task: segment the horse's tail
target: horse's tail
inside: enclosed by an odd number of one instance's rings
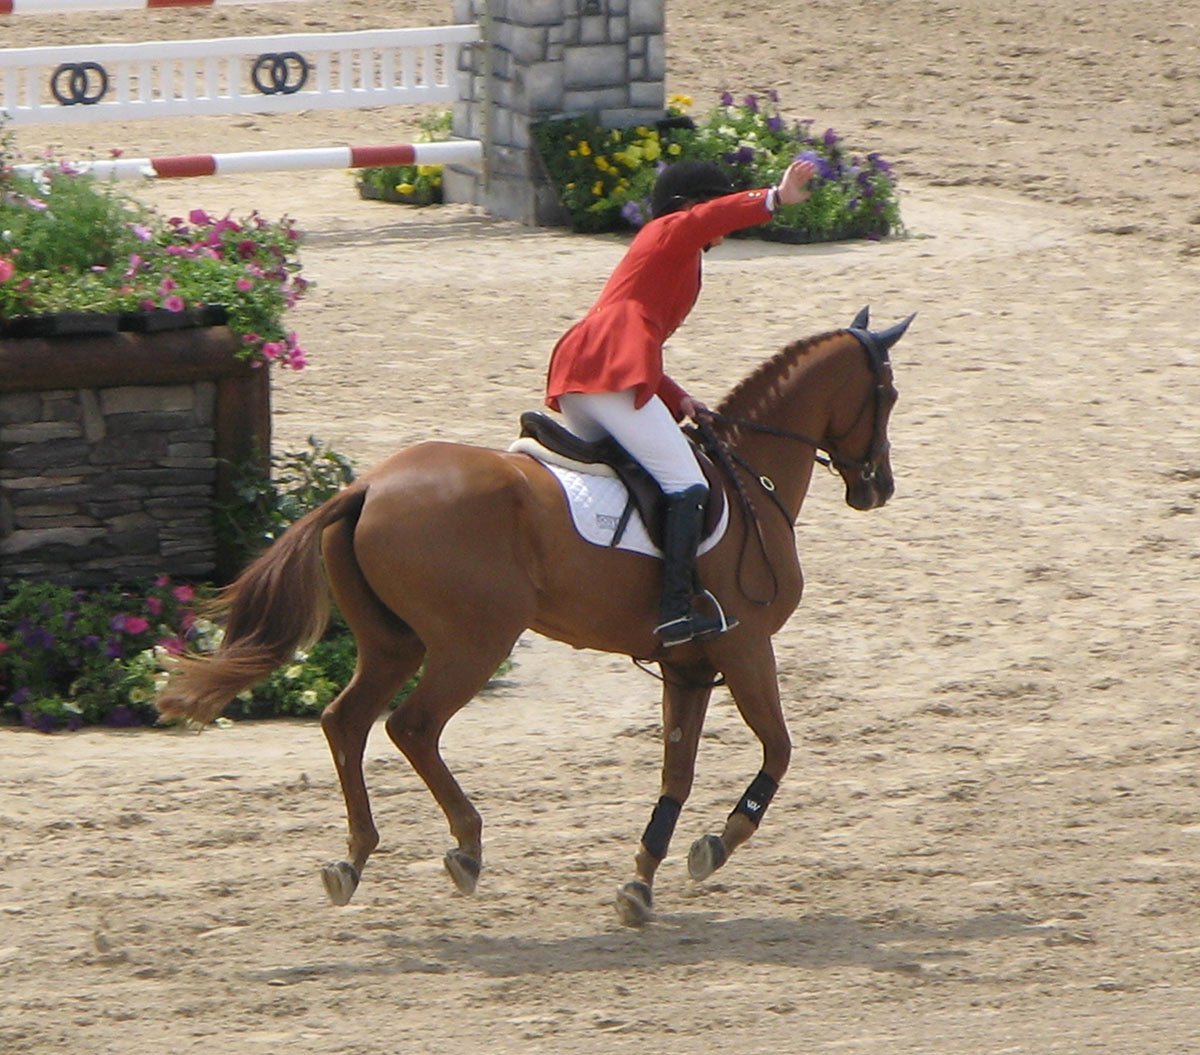
[[[236,580],[221,591],[211,607],[215,615],[226,614],[224,639],[213,656],[183,656],[166,687],[155,702],[164,718],[183,718],[204,726],[212,722],[238,693],[254,684],[320,638],[330,619],[330,594],[322,566],[320,542],[323,529],[338,521],[359,516],[367,493],[367,483],[358,480],[290,526],[280,538],[246,568]]]

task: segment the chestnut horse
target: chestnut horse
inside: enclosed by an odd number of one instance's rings
[[[329,590],[357,640],[355,676],[320,718],[342,786],[348,817],[348,858],[325,865],[321,875],[332,903],[347,904],[378,841],[364,777],[363,756],[369,731],[407,680],[425,663],[420,683],[386,721],[386,731],[440,804],[457,845],[444,857],[448,872],[463,893],[474,892],[483,862],[481,817],[442,759],[438,741],[447,722],[481,690],[527,628],[566,643],[658,662],[663,674],[663,761],[661,795],[635,856],[634,878],[619,889],[616,909],[624,922],[637,925],[652,917],[652,884],[693,781],[695,759],[712,687],[720,676],[762,747],[762,768],[717,835],[706,835],[694,843],[687,862],[693,878],[706,879],[754,832],[790,761],[791,745],[779,696],[772,636],[798,606],[803,584],[793,528],[821,450],[843,479],[847,504],[860,511],[882,507],[894,490],[886,427],[896,396],[888,353],[913,318],[873,334],[865,308],[850,327],[792,343],[737,385],[699,429],[725,473],[731,516],[725,536],[699,563],[699,577],[739,625],[721,636],[663,651],[654,635],[660,575],[656,558],[588,543],[576,533],[557,478],[530,455],[441,442],[423,442],[396,453],[297,522],[225,589],[218,603],[226,616],[225,640],[211,658],[185,660],[158,701],[162,715],[208,724],[232,698],[321,636],[329,615]]]

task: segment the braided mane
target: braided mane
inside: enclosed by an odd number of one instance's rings
[[[833,331],[793,342],[758,366],[754,371],[741,381],[725,396],[716,409],[719,414],[756,421],[761,417],[763,410],[776,404],[780,397],[783,384],[801,360],[818,345],[844,331]]]

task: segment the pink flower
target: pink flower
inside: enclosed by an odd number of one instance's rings
[[[15,273],[16,269],[12,261],[4,257],[0,257],[0,283],[7,282]]]
[[[183,312],[186,308],[186,304],[183,298],[177,295],[172,295],[164,298],[162,306],[168,311],[175,313]]]
[[[167,294],[177,288],[177,283],[169,277],[165,277],[159,285],[159,294]]]
[[[138,253],[130,254],[128,267],[124,274],[124,278],[132,277],[140,268],[144,260]]]
[[[145,633],[149,628],[150,624],[145,618],[138,616],[129,616],[125,618],[123,628],[126,633],[135,635]]]
[[[173,597],[180,603],[190,603],[195,597],[195,592],[194,588],[187,584],[183,584],[176,587],[172,590]]]
[[[157,616],[161,614],[163,609],[163,603],[162,599],[155,596],[149,596],[146,600],[146,608],[151,614]]]
[[[152,239],[153,233],[151,229],[141,224],[134,223],[130,225],[130,230],[139,241],[146,242]]]
[[[0,640],[0,655],[8,651],[9,647],[8,643]]]
[[[248,278],[243,277],[238,279],[235,284],[237,289],[242,292],[249,292],[254,288],[254,284],[252,280]]]
[[[169,585],[171,579],[166,575],[159,575],[154,581],[154,586],[163,587]]]
[[[123,156],[124,150],[121,148],[111,148],[109,152],[111,158],[115,159],[119,158]]]
[[[191,223],[198,225],[208,225],[214,222],[207,212],[201,209],[193,209],[188,213],[188,218]]]
[[[178,637],[162,639],[156,643],[171,655],[177,656],[183,654],[185,647],[184,642]]]
[[[263,357],[268,360],[275,360],[284,352],[285,346],[282,342],[274,341],[263,342],[260,351]]]

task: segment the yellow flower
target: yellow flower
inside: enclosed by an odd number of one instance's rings
[[[673,156],[679,155],[682,151],[680,144],[673,143],[668,146],[668,153]]]
[[[567,154],[571,157],[575,157],[579,156],[579,152],[575,149],[571,149]]]
[[[598,180],[594,184],[592,188],[592,194],[598,197],[603,195],[603,182]]]
[[[592,152],[589,144],[586,140],[580,143],[579,150],[579,154],[585,157],[590,156]]]
[[[418,176],[429,177],[440,175],[442,168],[440,165],[422,165],[418,167]]]
[[[642,148],[642,152],[644,157],[647,162],[655,162],[661,155],[661,144],[656,138],[646,140]]]
[[[413,183],[403,182],[395,185],[395,191],[402,194],[411,194],[415,189]]]
[[[685,94],[672,94],[667,101],[670,108],[682,111],[688,111],[693,105],[693,98]]]
[[[611,167],[609,162],[603,155],[597,155],[594,162],[597,169],[603,172],[606,171]]]
[[[575,182],[570,182],[566,184],[566,190],[573,190],[577,187]]]

